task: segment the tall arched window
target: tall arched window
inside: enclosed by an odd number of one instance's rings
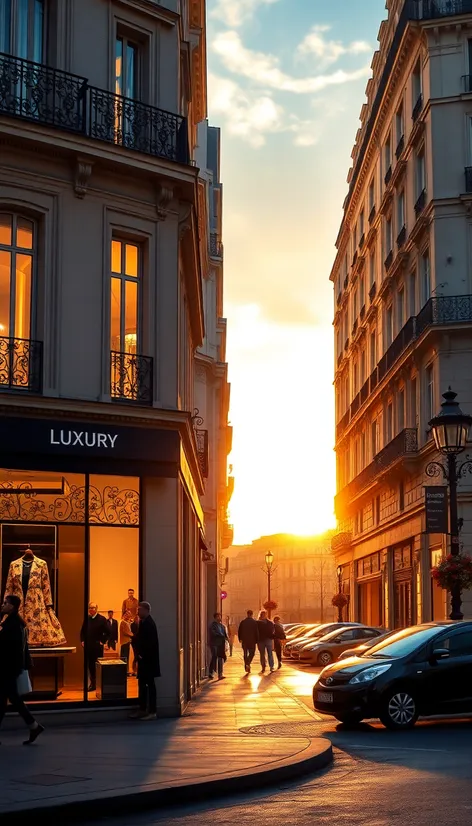
[[[32,336],[32,302],[34,259],[34,223],[29,219],[16,214],[1,213],[0,218],[0,386],[31,389],[31,372],[34,358]]]

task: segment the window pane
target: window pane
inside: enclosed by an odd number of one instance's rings
[[[7,246],[11,246],[12,240],[12,219],[10,215],[4,214],[0,214],[0,244]],[[0,22],[1,24],[1,17]]]
[[[17,0],[17,41],[16,56],[27,59],[28,57],[28,20],[29,0]]]
[[[117,278],[111,278],[111,338],[110,342],[111,346],[111,350],[121,352],[121,331],[120,327],[121,313],[121,280]]]
[[[117,273],[121,273],[122,269],[121,257],[122,251],[122,243],[119,241],[112,241],[111,248],[112,268],[112,272]]]
[[[10,40],[11,18],[11,0],[0,0],[0,51],[7,53],[10,53]]]
[[[117,38],[116,43],[115,66],[116,77],[115,82],[115,90],[117,94],[123,94],[123,42],[121,38]]]
[[[15,337],[22,339],[30,339],[31,300],[32,258],[30,255],[17,254],[16,259],[15,305]]]
[[[5,337],[9,337],[10,298],[10,276],[11,256],[8,252],[0,250],[0,336]]]
[[[126,297],[125,320],[125,352],[136,353],[137,347],[137,282],[126,281]]]
[[[21,248],[28,249],[32,249],[33,245],[33,226],[32,222],[22,218],[18,218],[17,224],[16,241],[16,245]]]
[[[137,277],[138,275],[138,246],[130,244],[126,244],[125,257],[125,271],[126,275]]]
[[[34,22],[33,45],[33,60],[36,62],[41,63],[43,59],[43,32],[44,10],[44,4],[43,0],[35,0],[34,11]]]
[[[136,82],[137,62],[136,58],[137,54],[137,50],[135,46],[127,44],[126,53],[126,81],[125,96],[134,99],[136,96]]]

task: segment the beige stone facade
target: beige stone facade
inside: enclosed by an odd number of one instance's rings
[[[215,337],[215,317],[223,312],[208,295],[208,284],[214,282],[211,258],[211,225],[206,188],[207,163],[199,170],[199,126],[206,118],[205,0],[31,0],[22,3],[12,0],[0,30],[0,426],[3,436],[0,506],[2,530],[20,550],[30,534],[38,555],[50,553],[57,584],[56,600],[67,613],[66,589],[74,582],[73,546],[82,559],[74,616],[69,616],[71,650],[65,658],[63,689],[53,699],[98,700],[82,687],[84,668],[76,624],[98,592],[102,593],[100,609],[118,611],[129,587],[152,604],[161,640],[161,678],[157,681],[159,710],[164,714],[181,713],[205,671],[207,603],[217,604],[215,575],[207,577],[207,535],[221,532],[208,462],[226,476],[228,396],[224,344],[219,341],[209,356],[212,370],[220,373],[212,432],[201,438],[197,432],[195,358]],[[21,493],[13,505],[15,485],[31,491],[43,503],[34,510]],[[54,528],[54,541],[39,542],[39,521]],[[94,562],[90,524],[102,525]],[[51,499],[51,485],[59,484],[64,508]],[[137,697],[129,679],[123,700]],[[110,481],[108,485],[93,482],[91,474]],[[214,525],[206,524],[211,508]],[[72,536],[72,522],[81,530]]]
[[[350,618],[395,628],[447,616],[445,594],[432,585],[431,568],[446,550],[447,536],[425,534],[424,485],[442,483],[425,475],[426,464],[437,457],[427,422],[439,411],[442,393],[451,385],[465,411],[472,411],[472,380],[469,367],[472,347],[471,215],[472,113],[472,14],[463,3],[389,1],[387,20],[382,23],[356,141],[333,270],[334,298],[337,487],[336,506],[339,533],[332,542],[337,565],[341,565],[344,590],[350,594]],[[460,539],[469,551],[472,538],[472,488],[467,477],[459,485],[459,515],[464,521]],[[466,614],[472,609],[464,599]]]
[[[227,570],[224,587],[228,594],[223,606],[224,616],[229,617],[231,624],[238,624],[246,615],[246,610],[251,609],[256,613],[260,610],[267,598],[268,583],[265,569],[265,555],[270,550],[274,556],[271,581],[271,597],[278,605],[276,613],[280,614],[283,622],[330,622],[336,614],[331,602],[333,596],[337,589],[336,574],[331,549],[331,532],[321,536],[301,537],[281,534],[260,538],[245,546],[234,546],[227,551]]]

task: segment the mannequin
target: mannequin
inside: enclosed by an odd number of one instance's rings
[[[26,623],[28,628],[28,642],[30,647],[64,645],[66,641],[61,625],[53,610],[52,596],[47,563],[35,555],[28,544],[22,557],[12,562],[9,569],[5,591],[5,595],[17,595],[21,601],[19,612]]]

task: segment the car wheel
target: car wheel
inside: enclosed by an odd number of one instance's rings
[[[363,719],[363,715],[361,713],[357,713],[353,712],[354,713],[348,713],[344,714],[334,715],[337,720],[342,723],[346,725],[356,725],[360,723]]]
[[[412,728],[416,723],[418,716],[418,711],[416,701],[410,692],[405,689],[397,689],[387,695],[384,701],[380,715],[380,720],[386,728],[393,730],[406,730]]]
[[[323,651],[318,655],[317,662],[319,666],[325,667],[329,665],[333,662],[333,658],[332,654],[328,651]]]

